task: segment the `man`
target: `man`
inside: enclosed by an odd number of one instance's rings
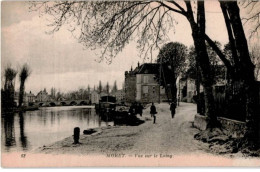
[[[143,108],[144,108],[140,102],[138,105],[138,112],[142,118]]]
[[[156,121],[156,116],[157,112],[156,111],[156,106],[155,108],[153,101],[152,104],[150,108],[150,113],[151,115],[154,119],[154,125]]]
[[[176,106],[176,103],[174,102],[172,102],[170,106],[170,107],[172,118],[174,118]]]

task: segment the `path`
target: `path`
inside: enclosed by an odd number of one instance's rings
[[[88,136],[82,135],[80,140],[81,144],[77,145],[73,145],[73,138],[70,137],[58,142],[40,148],[36,152],[52,153],[57,154],[88,154],[121,153],[133,154],[140,153],[164,153],[179,154],[199,152],[203,153],[206,148],[204,144],[196,140],[192,137],[199,131],[191,126],[196,112],[196,107],[194,104],[186,103],[181,103],[179,107],[177,108],[175,117],[172,119],[170,114],[169,105],[165,103],[156,104],[157,110],[158,111],[156,124],[153,124],[153,121],[149,113],[150,109],[149,105],[145,110],[141,119],[146,120],[144,124],[137,126],[118,126],[102,129],[102,133],[94,136]]]
[[[133,152],[152,153],[156,152],[164,154],[169,153],[179,154],[178,153],[184,154],[183,153],[197,152],[197,151],[201,152],[202,146],[198,141],[193,138],[198,131],[198,130],[192,127],[192,124],[196,110],[196,106],[194,104],[186,103],[181,103],[179,107],[177,108],[175,117],[172,119],[168,104],[162,104],[156,105],[158,112],[156,122],[154,125],[151,117],[149,113],[149,107],[146,111],[143,118],[150,119],[152,121],[148,121],[149,125],[146,124],[145,129],[143,130],[147,132],[142,132],[139,138],[134,146],[132,150]]]

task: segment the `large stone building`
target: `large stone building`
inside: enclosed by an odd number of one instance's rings
[[[167,98],[165,90],[160,86],[159,85],[155,79],[155,74],[158,72],[159,64],[151,63],[146,63],[141,65],[137,64],[139,65],[135,68],[135,70],[126,71],[125,74],[125,99],[126,103],[131,103],[136,101],[138,102],[145,103],[158,102],[167,101]]]
[[[136,74],[136,101],[139,102],[145,103],[158,102],[166,101],[167,99],[166,92],[165,94],[165,89],[161,86],[158,83],[155,78],[155,74],[159,71],[159,64],[150,63],[146,63],[142,65],[141,65],[138,72]]]

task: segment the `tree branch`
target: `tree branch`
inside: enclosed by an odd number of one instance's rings
[[[214,41],[211,40],[207,34],[205,34],[205,39],[212,48],[223,62],[228,69],[232,69],[232,65],[230,63],[226,58],[225,56],[221,51],[216,45],[214,42]]]

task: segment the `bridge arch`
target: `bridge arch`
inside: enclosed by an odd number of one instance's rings
[[[60,105],[64,106],[68,104],[67,103],[63,101],[59,103],[61,104]]]
[[[28,105],[30,106],[34,106],[36,104],[33,102],[29,102]]]
[[[50,102],[49,105],[51,106],[55,106],[57,105],[53,102]]]
[[[77,102],[76,101],[72,101],[71,100],[70,105],[77,105]]]
[[[44,105],[44,103],[42,102],[38,104],[40,107]]]
[[[87,102],[83,100],[83,101],[80,102],[79,105],[87,105]]]

